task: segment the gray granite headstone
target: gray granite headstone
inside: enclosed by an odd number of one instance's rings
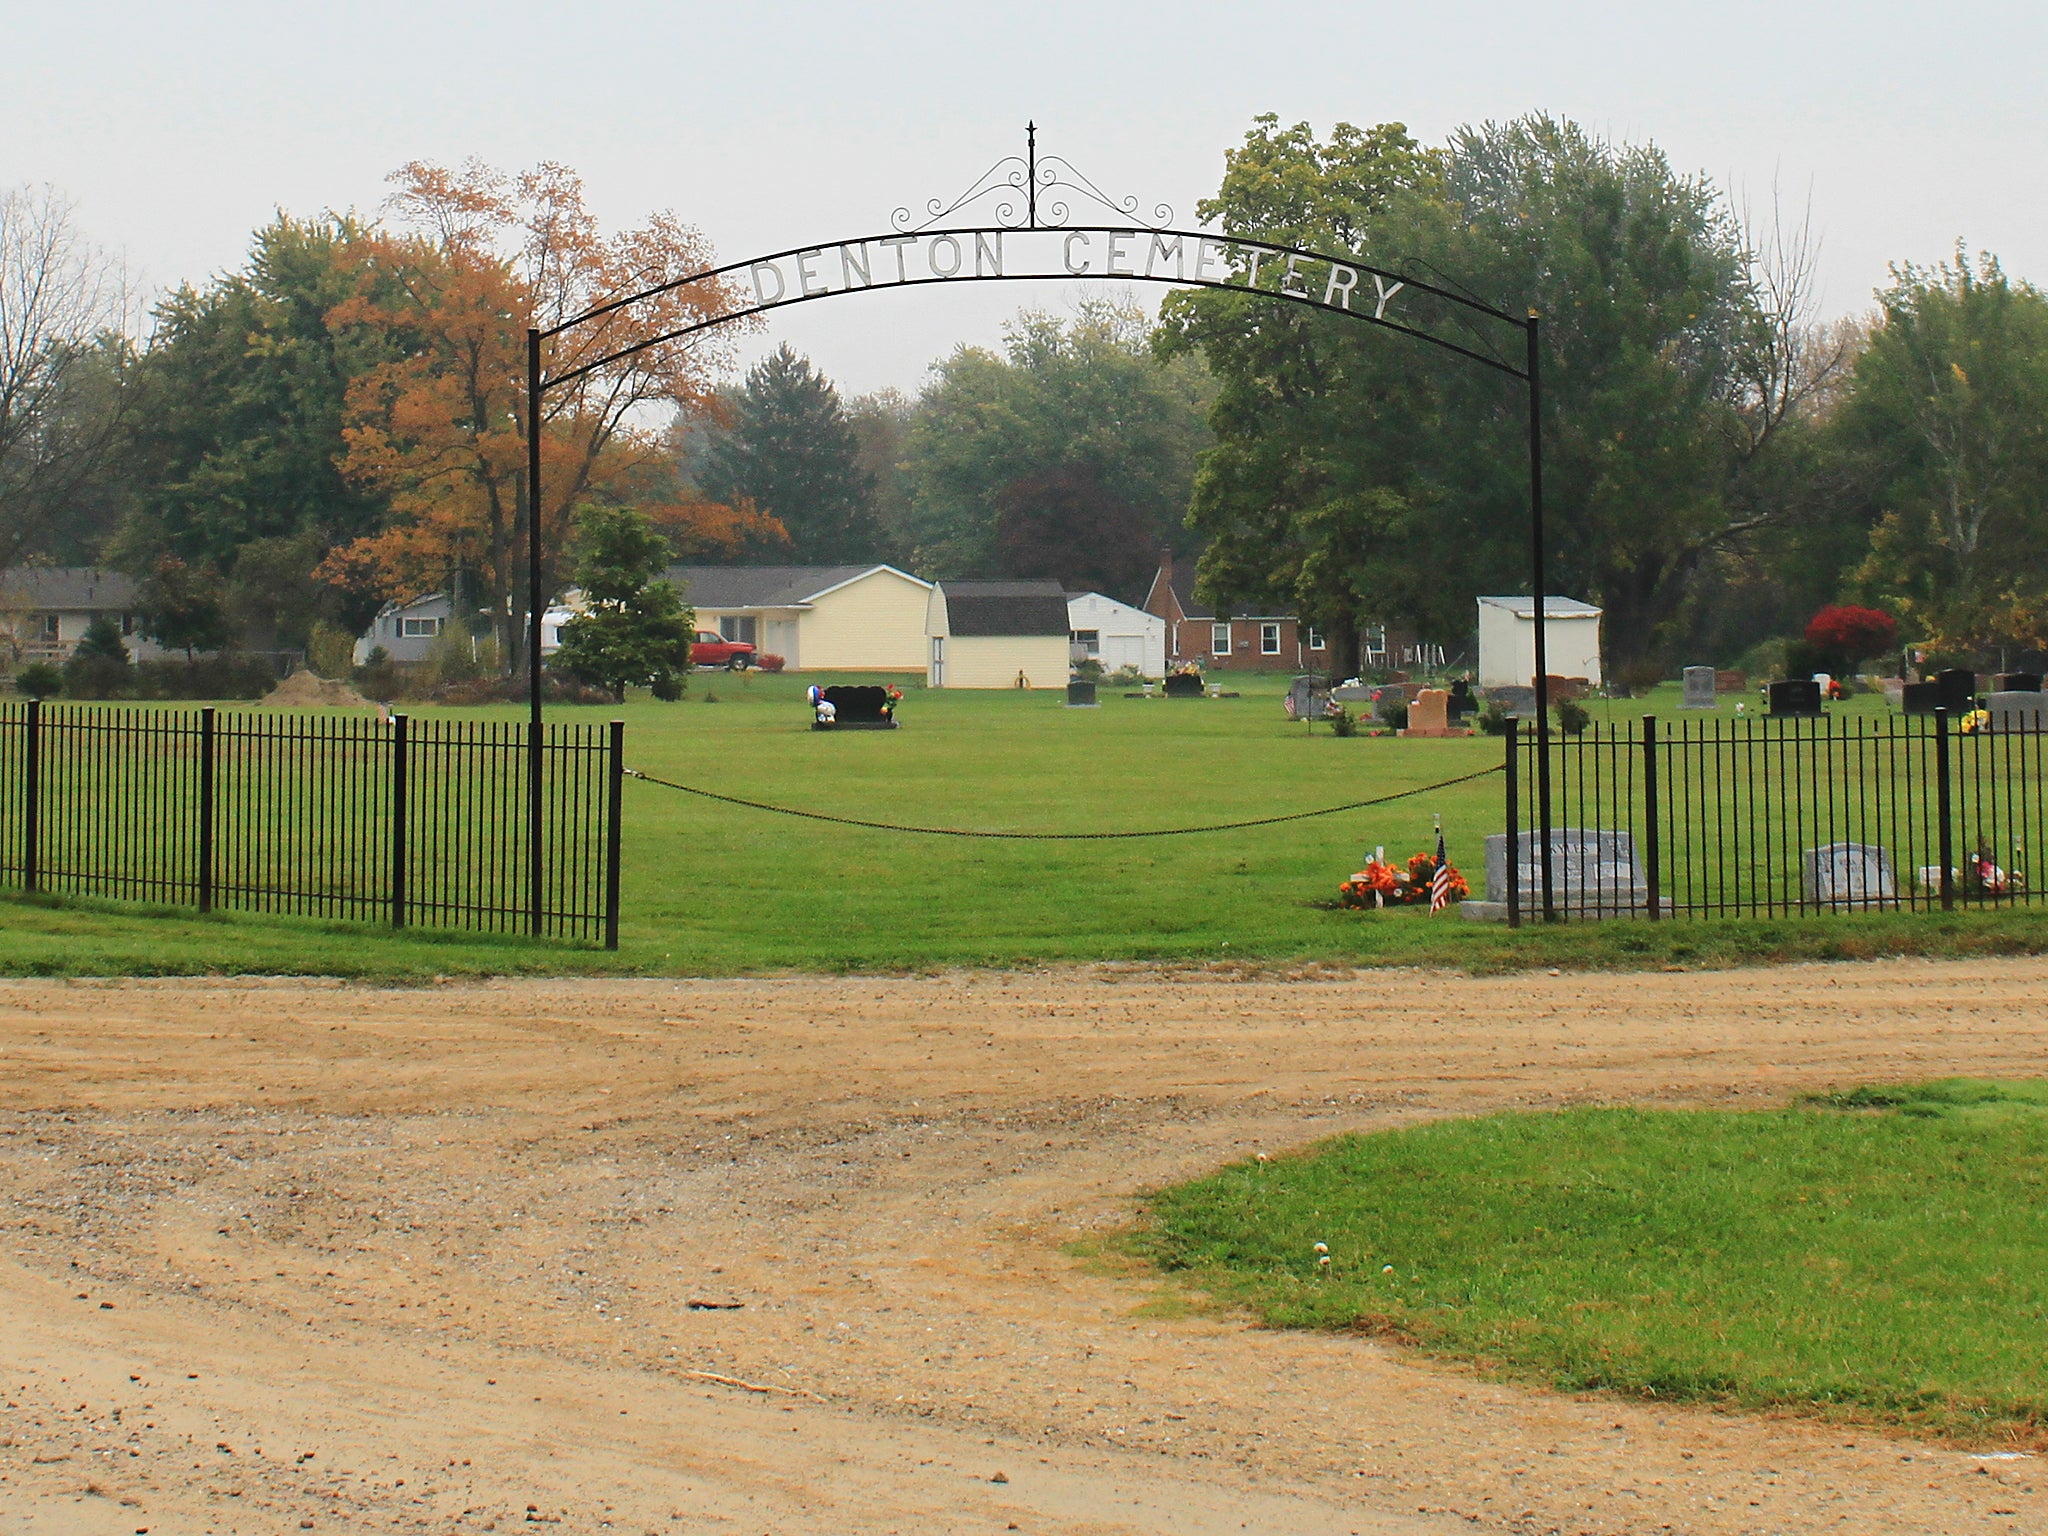
[[[1852,842],[1840,842],[1802,851],[1802,900],[1830,908],[1853,908],[1896,905],[1898,897],[1895,872],[1890,852],[1883,847]]]
[[[1346,684],[1334,688],[1331,693],[1331,697],[1335,702],[1344,704],[1371,703],[1373,690],[1370,686],[1362,684]]]
[[[2033,691],[2000,691],[1989,695],[1985,704],[1993,733],[2040,733],[2048,730],[2048,693]]]
[[[1709,666],[1689,666],[1683,669],[1683,692],[1681,709],[1718,709],[1718,702],[1715,685],[1717,670]]]
[[[1575,918],[1639,916],[1647,910],[1648,887],[1629,832],[1604,829],[1553,828],[1552,841],[1553,898],[1556,909]],[[1509,875],[1505,834],[1486,837],[1486,902],[1465,902],[1466,916],[1478,919],[1505,918]],[[1525,916],[1541,910],[1540,834],[1532,829],[1519,836],[1518,901]]]
[[[1505,715],[1532,720],[1536,714],[1535,689],[1531,686],[1510,686],[1487,687],[1484,694],[1488,703],[1497,703]]]

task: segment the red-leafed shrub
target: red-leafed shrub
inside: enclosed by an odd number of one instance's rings
[[[1846,670],[1857,662],[1887,652],[1896,641],[1897,627],[1891,616],[1879,610],[1850,605],[1824,607],[1807,625],[1804,637],[1810,646],[1840,660],[1838,670]]]
[[[778,673],[782,671],[786,663],[783,656],[770,653],[761,653],[756,658],[757,664],[762,671],[770,673]]]

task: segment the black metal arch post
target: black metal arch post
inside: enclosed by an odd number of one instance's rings
[[[529,840],[532,926],[540,933],[544,918],[542,645],[545,595],[539,530],[542,513],[540,428],[546,392],[639,352],[775,309],[851,293],[946,283],[1105,280],[1233,291],[1337,314],[1406,335],[1523,381],[1526,387],[1536,722],[1536,781],[1540,830],[1541,908],[1545,921],[1555,921],[1553,860],[1540,368],[1540,318],[1533,310],[1519,317],[1451,289],[1346,256],[1170,226],[1170,210],[1160,206],[1156,223],[1136,220],[1136,199],[1113,200],[1062,158],[1039,156],[1034,125],[1028,125],[1026,154],[1001,160],[952,203],[930,202],[927,223],[913,227],[907,210],[898,208],[891,233],[800,246],[687,274],[592,308],[547,328],[527,330],[527,465],[524,496],[528,538]],[[909,278],[899,259],[897,279],[835,288],[802,283],[798,294],[761,297],[690,325],[640,339],[547,378],[541,369],[544,342],[689,285],[761,272],[785,261],[803,262],[830,250],[863,252],[862,277],[870,246],[902,246],[907,234],[935,241],[974,242],[976,269]],[[999,254],[1005,233],[1058,234],[1081,237],[1131,238],[1173,242],[1174,269],[1167,271],[1116,269],[1114,253],[1101,269],[1005,272]],[[1404,288],[1427,294],[1463,312],[1515,327],[1524,334],[1521,364],[1386,316],[1388,299]],[[1055,190],[1085,197],[1134,222],[1069,226],[1067,204],[1040,197]],[[993,224],[937,227],[946,216],[979,199],[1019,197],[1024,207],[1002,201]],[[1325,263],[1333,269],[1323,297],[1289,285],[1302,261]],[[1248,259],[1249,277],[1204,275],[1210,247]],[[1351,307],[1351,295],[1362,278],[1371,278],[1380,297],[1372,307]],[[1278,287],[1257,286],[1260,264],[1270,257],[1286,268]],[[991,240],[998,255],[993,272],[981,269],[981,254]],[[1196,242],[1196,272],[1185,271],[1186,242]]]

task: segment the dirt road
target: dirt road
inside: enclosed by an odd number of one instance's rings
[[[2037,1531],[2048,1529],[2044,1466],[1838,1428],[1522,1392],[1349,1338],[1269,1334],[1196,1310],[1159,1281],[1104,1273],[1063,1246],[1126,1219],[1134,1192],[1250,1152],[1427,1115],[1578,1102],[1763,1103],[1809,1087],[1957,1073],[2041,1074],[2048,1041],[2048,960],[1955,966],[1908,962],[1701,975],[1244,978],[1107,971],[898,979],[515,983],[389,991],[300,983],[0,983],[0,1531],[37,1533],[434,1531],[1234,1533]]]

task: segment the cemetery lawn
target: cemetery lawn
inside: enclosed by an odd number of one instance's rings
[[[1153,1262],[1276,1328],[1357,1329],[1554,1390],[1591,1390],[1897,1425],[1969,1441],[2048,1442],[2048,1366],[2038,1345],[2048,1306],[2048,1083],[1959,1080],[1864,1091],[1767,1111],[1600,1109],[1508,1113],[1335,1139],[1269,1163],[1243,1162],[1152,1197],[1146,1226],[1125,1240]],[[1332,1266],[1319,1273],[1315,1243],[1327,1243]]]
[[[1549,966],[1733,965],[1775,960],[2029,952],[2048,946],[2048,928],[2027,910],[1674,923],[1589,923],[1520,932],[1407,909],[1367,914],[1336,909],[1336,887],[1379,845],[1395,860],[1434,847],[1433,818],[1441,815],[1452,860],[1483,888],[1482,837],[1502,827],[1502,778],[1497,774],[1372,808],[1249,830],[1129,841],[983,841],[851,828],[738,808],[631,779],[626,783],[622,942],[618,954],[567,944],[225,913],[209,916],[96,902],[0,899],[0,975],[297,973],[393,980],[492,974],[720,974],[1114,962],[1443,967],[1482,972]],[[1341,739],[1284,719],[1284,676],[1231,678],[1242,698],[1195,701],[1134,700],[1105,685],[1100,709],[1066,710],[1059,692],[908,691],[899,732],[811,732],[800,677],[704,673],[682,703],[550,709],[554,721],[626,720],[627,763],[650,774],[749,799],[872,820],[976,829],[1090,831],[1191,826],[1313,809],[1448,780],[1499,764],[1499,739]],[[1649,700],[1594,703],[1595,717],[1676,711],[1674,684]],[[517,709],[430,712],[517,719]],[[1883,700],[1857,699],[1842,708],[1882,712]]]

